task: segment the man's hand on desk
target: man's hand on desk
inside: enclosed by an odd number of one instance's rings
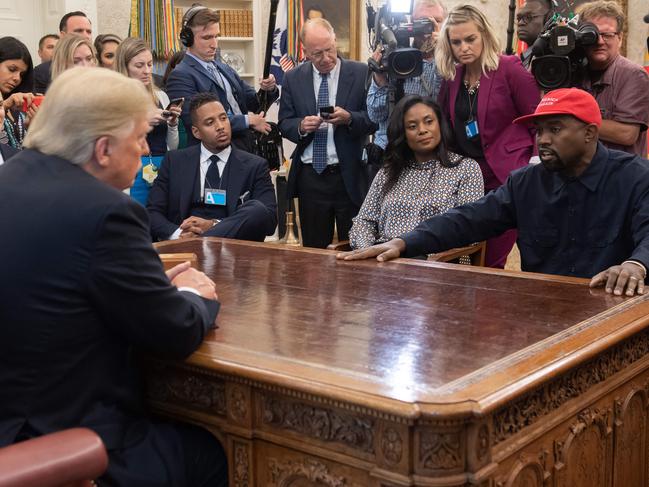
[[[184,262],[166,271],[166,273],[172,284],[178,288],[191,288],[197,291],[202,298],[213,300],[218,300],[215,287],[215,283],[203,273],[191,267],[189,262]]]
[[[367,248],[355,250],[350,252],[342,252],[337,254],[336,258],[340,260],[345,260],[349,261],[366,259],[376,257],[376,261],[383,262],[398,258],[405,250],[406,245],[404,240],[397,238],[384,243],[372,246]]]
[[[196,236],[201,236],[204,232],[208,230],[214,226],[214,222],[215,221],[194,216],[190,216],[181,223],[180,228],[182,231],[180,238],[186,238]]]
[[[644,294],[644,286],[645,272],[641,266],[628,262],[619,265],[613,266],[606,270],[601,272],[592,278],[590,285],[591,288],[605,286],[606,292],[619,296],[623,294],[627,296],[632,296],[636,293],[640,295]]]

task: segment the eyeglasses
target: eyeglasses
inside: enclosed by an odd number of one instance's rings
[[[544,14],[517,14],[516,17],[516,22],[519,24],[527,24],[531,22],[534,18],[540,17],[544,17],[546,15]]]
[[[619,32],[600,32],[599,35],[605,43],[609,43],[619,35]]]
[[[310,54],[311,57],[317,60],[319,60],[325,57],[325,56],[329,57],[333,56],[337,52],[335,47],[329,47],[329,48],[321,50],[312,51]]]

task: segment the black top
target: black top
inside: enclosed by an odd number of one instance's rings
[[[147,137],[147,143],[148,143],[151,155],[156,156],[164,155],[167,151],[167,138],[168,126],[164,121],[152,128]],[[158,101],[158,108],[165,108],[160,105]]]
[[[608,149],[600,143],[588,168],[578,178],[567,178],[560,174],[546,170],[542,164],[532,165],[514,171],[502,186],[476,202],[459,207],[423,222],[413,231],[402,237],[407,243],[406,255],[416,255],[437,252],[497,236],[507,229],[517,228],[522,270],[579,277],[591,277],[599,272],[628,259],[637,260],[649,268],[649,161],[625,152]]]
[[[455,124],[454,129],[457,148],[457,152],[464,156],[476,159],[484,159],[484,153],[482,148],[480,134],[470,140],[466,135],[466,124],[468,120],[475,120],[477,124],[478,102],[478,90],[472,95],[470,95],[464,83],[462,82],[456,99],[455,110]]]
[[[37,93],[45,94],[51,82],[51,61],[47,61],[42,63],[34,68],[34,92]]]

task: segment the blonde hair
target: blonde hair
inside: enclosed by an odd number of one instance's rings
[[[74,66],[74,54],[77,48],[83,45],[87,45],[93,55],[95,66],[97,63],[97,59],[95,50],[92,42],[85,38],[74,34],[66,34],[56,45],[52,61],[51,68],[52,80],[56,79],[59,75],[73,66]]]
[[[624,28],[625,18],[624,12],[620,4],[615,1],[607,0],[599,0],[581,4],[576,8],[576,13],[580,15],[580,21],[589,21],[600,16],[605,17],[614,18],[617,22],[618,27],[616,31],[622,32]]]
[[[310,19],[304,22],[300,31],[300,40],[303,45],[304,43],[306,34],[309,29],[314,26],[318,26],[324,29],[328,32],[333,36],[335,36],[335,32],[333,27],[331,23],[327,20],[323,18],[316,18]]]
[[[454,57],[449,38],[449,27],[470,22],[474,22],[481,35],[483,43],[483,47],[480,59],[482,71],[485,75],[489,71],[495,71],[499,65],[499,57],[501,50],[500,43],[493,28],[483,13],[476,8],[470,5],[459,5],[451,10],[442,27],[435,51],[435,59],[437,68],[444,79],[453,80],[456,74],[456,65],[457,61]]]
[[[141,82],[103,68],[87,68],[75,67],[66,71],[56,78],[51,85],[37,115],[31,123],[23,145],[48,155],[58,156],[75,164],[84,164],[92,160],[96,142],[100,137],[109,135],[119,137],[127,130],[131,129],[138,118],[147,116],[154,107],[150,97]]]
[[[128,77],[129,78],[128,65],[133,58],[143,52],[151,50],[144,40],[139,38],[129,37],[120,42],[115,54],[115,62],[113,68],[118,72]],[[155,90],[152,76],[149,85],[144,85],[153,100],[157,105],[157,99],[155,95]]]

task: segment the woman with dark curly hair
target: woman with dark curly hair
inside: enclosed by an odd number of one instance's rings
[[[0,141],[7,142],[14,148],[21,148],[26,128],[38,109],[32,106],[33,92],[33,66],[30,54],[26,46],[16,38],[7,36],[0,38],[0,91],[3,100],[2,105],[6,115],[3,126],[4,133],[0,135]],[[22,111],[25,101],[28,108],[27,112]]]
[[[397,103],[391,116],[387,132],[388,142],[383,166],[377,174],[350,231],[350,244],[352,248],[361,248],[388,241],[412,230],[422,221],[460,205],[477,200],[485,194],[480,166],[472,159],[460,156],[448,150],[450,130],[437,103],[430,98],[411,94]]]

